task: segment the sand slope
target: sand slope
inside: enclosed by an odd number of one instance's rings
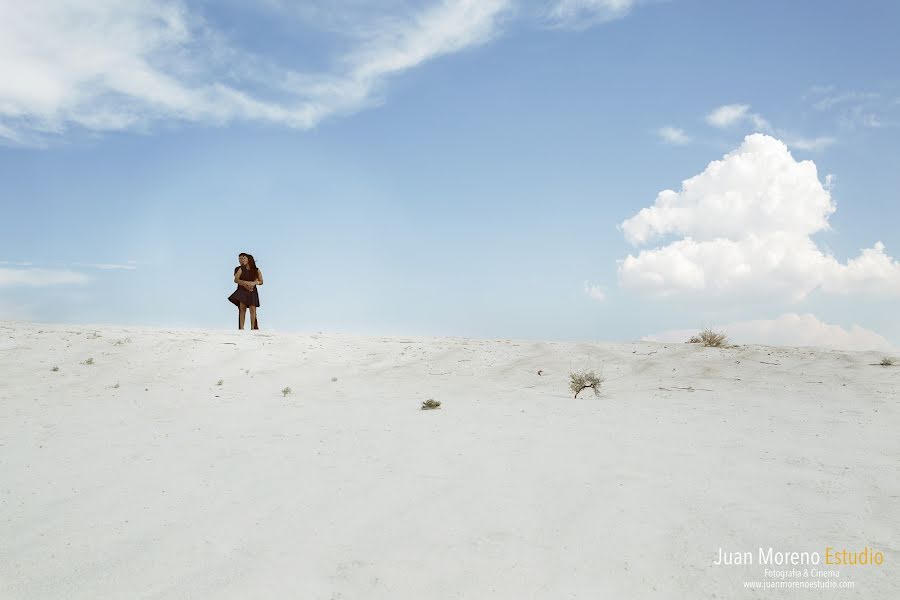
[[[659,343],[594,344],[448,338],[365,338],[342,335],[74,326],[0,322],[0,597],[17,599],[178,598],[428,599],[841,597],[893,598],[900,580],[900,412],[898,406],[900,367],[877,367],[881,354],[746,346],[722,349]],[[809,590],[744,591],[742,581],[763,579],[763,566],[713,566],[719,548],[756,553],[757,547],[824,552],[826,546],[882,550],[885,565],[845,568],[840,575],[857,587],[828,593]],[[567,373],[584,368],[603,370],[602,395],[570,396]],[[428,397],[443,402],[440,410],[418,410]]]

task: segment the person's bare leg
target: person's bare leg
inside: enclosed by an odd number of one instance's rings
[[[242,330],[244,329],[246,311],[247,307],[244,303],[240,303],[239,308],[239,329]]]
[[[256,311],[257,307],[253,305],[249,305],[251,320],[251,329],[258,329],[257,319],[256,315]]]

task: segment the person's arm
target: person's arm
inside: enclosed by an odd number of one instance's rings
[[[257,278],[257,285],[262,285],[263,283],[263,276],[261,270],[257,270],[258,277]]]
[[[252,286],[252,282],[245,281],[240,279],[240,267],[237,267],[235,271],[234,278],[234,282],[240,286],[243,287],[249,291],[252,291],[253,287]]]

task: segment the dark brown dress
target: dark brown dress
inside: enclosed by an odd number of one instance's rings
[[[260,306],[259,295],[256,286],[252,292],[240,285],[238,285],[236,290],[227,299],[239,308],[241,302],[247,306]],[[245,281],[256,281],[257,275],[251,272],[249,268],[238,266],[233,273],[237,274],[239,270],[241,271],[240,280]]]

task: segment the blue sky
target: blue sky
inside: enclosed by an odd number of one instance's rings
[[[240,251],[254,253],[265,275],[259,315],[262,327],[277,330],[588,340],[676,339],[703,326],[729,327],[738,342],[808,343],[895,350],[900,344],[900,322],[894,313],[900,291],[900,206],[895,175],[900,163],[899,5],[893,2],[735,2],[592,0],[529,2],[510,0],[453,1],[319,2],[105,2],[89,7],[58,0],[7,9],[0,37],[0,190],[4,218],[0,224],[0,320],[234,328],[231,275]]]

